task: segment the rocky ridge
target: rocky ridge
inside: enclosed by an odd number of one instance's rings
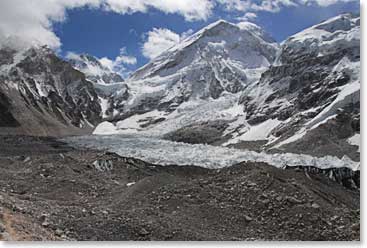
[[[85,132],[90,132],[101,120],[100,114],[101,109],[95,89],[92,83],[86,80],[84,74],[76,70],[68,63],[62,60],[51,50],[45,47],[39,47],[23,51],[16,51],[10,48],[2,48],[0,51],[0,108],[6,109],[5,114],[0,114],[1,131],[7,134],[11,133],[41,135],[56,135],[75,134]]]

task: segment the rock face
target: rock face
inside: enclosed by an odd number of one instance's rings
[[[19,52],[6,48],[0,49],[0,108],[5,110],[1,112],[0,122],[3,132],[10,133],[40,135],[60,135],[84,132],[90,132],[101,120],[100,115],[101,109],[96,92],[92,84],[86,80],[84,74],[76,70],[68,63],[60,59],[49,49],[45,47],[39,47]]]
[[[274,137],[268,147],[284,148],[288,151],[296,142],[306,141],[309,136],[318,129],[329,126],[328,139],[336,140],[345,139],[359,132],[359,122],[360,104],[359,100],[360,84],[359,74],[360,70],[360,34],[359,17],[349,14],[344,14],[307,29],[287,39],[282,45],[275,64],[270,67],[261,77],[260,81],[244,90],[239,102],[244,106],[247,122],[252,125],[256,125],[275,118],[281,122],[268,134]],[[306,151],[313,147],[304,144],[303,148],[299,145],[300,150]],[[320,137],[314,137],[313,142],[317,141]],[[331,126],[339,128],[333,131]]]
[[[349,168],[340,168],[320,169],[315,167],[305,166],[302,166],[298,167],[287,167],[284,169],[300,171],[304,171],[307,177],[311,177],[310,176],[309,174],[314,175],[323,175],[327,176],[330,180],[334,181],[343,186],[349,189],[355,190],[359,190],[360,188],[360,171],[354,171]]]
[[[110,119],[122,112],[124,108],[126,100],[128,99],[130,95],[128,87],[121,75],[102,65],[102,64],[97,58],[93,56],[88,54],[84,54],[78,55],[75,54],[68,60],[74,68],[82,72],[86,75],[86,79],[93,83],[98,96],[102,111],[102,117],[105,119]]]

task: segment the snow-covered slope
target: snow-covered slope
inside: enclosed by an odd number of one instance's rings
[[[73,66],[73,67],[82,72],[86,75],[86,78],[94,83],[105,84],[120,83],[124,81],[122,77],[118,73],[114,72],[110,69],[105,66],[103,66],[101,62],[95,57],[91,55],[87,54],[83,54],[79,55],[77,54],[73,54],[69,56],[69,61]]]
[[[277,61],[277,63],[289,63],[293,61],[289,59],[296,59],[301,60],[308,57],[314,56],[319,57],[334,53],[339,50],[343,50],[349,48],[359,47],[360,43],[360,17],[350,13],[337,16],[309,28],[288,38],[282,45],[282,52]]]
[[[233,106],[238,100],[240,92],[249,85],[257,81],[262,73],[273,63],[279,46],[259,27],[254,24],[248,23],[234,24],[221,20],[206,27],[184,40],[179,44],[170,48],[161,55],[131,75],[127,82],[129,86],[131,95],[126,105],[124,113],[119,119],[123,120],[117,123],[117,127],[122,130],[131,129],[143,131],[149,129],[149,133],[162,134],[195,122],[221,118],[233,119]],[[97,128],[96,133],[100,133]]]
[[[349,14],[343,14],[321,23],[292,36],[282,43],[280,51],[275,63],[262,76],[260,81],[244,90],[240,102],[244,107],[247,121],[250,126],[246,125],[238,132],[233,134],[234,138],[230,142],[248,141],[248,132],[267,124],[271,125],[275,123],[265,139],[268,143],[266,148],[274,148],[286,150],[309,152],[320,154],[330,152],[334,154],[346,152],[354,153],[353,149],[349,149],[346,145],[346,139],[359,131],[360,57],[360,34],[359,17]],[[319,145],[312,145],[315,141]]]
[[[109,68],[105,66],[95,57],[91,55],[87,54],[71,54],[68,61],[72,64],[74,68],[84,73],[87,79],[93,83],[97,93],[100,104],[102,110],[101,115],[103,119],[110,119],[119,114],[123,109],[126,101],[129,96],[129,89],[123,78],[117,73],[113,71]]]

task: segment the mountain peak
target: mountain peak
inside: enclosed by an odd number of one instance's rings
[[[210,24],[182,41],[178,44],[170,48],[146,65],[136,71],[130,76],[129,80],[134,81],[158,75],[162,77],[175,74],[182,69],[193,64],[193,62],[197,63],[201,65],[206,63],[208,64],[217,63],[219,58],[224,60],[231,59],[235,63],[239,62],[241,69],[253,69],[267,66],[273,62],[278,46],[274,40],[261,28],[255,24],[247,23],[243,23],[242,25],[234,24],[224,20],[219,20]]]
[[[78,54],[70,53],[67,57],[69,61],[73,66],[73,67],[82,72],[87,76],[87,79],[95,83],[104,84],[119,83],[124,81],[122,77],[117,73],[113,71],[109,68],[105,66],[100,62],[98,58],[86,53],[82,54]]]
[[[226,25],[236,26],[236,25],[223,19],[220,19],[212,23],[205,27],[204,28],[204,29],[208,29],[219,26],[228,26]]]

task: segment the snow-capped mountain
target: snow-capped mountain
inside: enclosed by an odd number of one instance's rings
[[[177,45],[172,47],[155,59],[131,75],[129,81],[135,84],[142,84],[150,86],[150,90],[156,88],[155,92],[160,91],[163,86],[165,88],[162,97],[165,99],[159,104],[180,104],[188,99],[217,99],[224,93],[236,93],[240,91],[247,85],[255,80],[259,70],[267,67],[274,61],[278,46],[273,39],[272,39],[255,24],[245,23],[237,25],[221,20],[208,26],[189,37]]]
[[[109,68],[105,66],[103,66],[101,62],[95,57],[91,55],[87,54],[71,54],[68,61],[73,65],[73,67],[84,73],[89,81],[100,84],[107,84],[120,83],[124,81],[124,80],[118,73],[114,72]]]
[[[355,159],[359,159],[357,143],[359,139],[360,39],[360,17],[352,14],[343,14],[316,25],[290,37],[279,45],[259,27],[250,23],[231,24],[225,21],[218,21],[201,30],[167,51],[131,75],[127,81],[131,90],[131,95],[127,101],[123,114],[117,119],[115,124],[104,122],[96,128],[95,134],[133,132],[160,136],[179,141],[209,143],[261,150],[280,150],[322,155],[328,154],[340,156],[346,154]]]
[[[221,111],[234,106],[241,91],[246,87],[259,79],[260,75],[275,60],[279,45],[259,27],[254,24],[248,23],[234,24],[221,20],[206,27],[184,40],[179,44],[170,48],[158,57],[132,74],[127,80],[131,93],[125,109],[121,117],[122,121],[117,124],[119,129],[138,130],[154,127],[156,133],[171,131],[200,120],[219,119],[224,114],[230,119],[234,118],[231,113],[226,114]]]
[[[246,89],[242,94],[240,102],[244,107],[247,122],[250,126],[241,130],[233,142],[251,140],[250,134],[262,129],[266,134],[262,137],[268,141],[266,148],[274,148],[297,152],[298,151],[309,152],[317,155],[327,153],[338,155],[341,151],[349,153],[353,157],[358,157],[355,153],[357,149],[348,145],[348,138],[359,135],[360,91],[360,18],[351,14],[345,14],[330,19],[294,35],[283,42],[275,64],[264,73],[259,81]]]
[[[101,120],[100,116],[101,110],[97,95],[92,83],[86,80],[84,74],[76,70],[68,63],[57,57],[53,51],[45,47],[35,47],[25,51],[16,51],[10,48],[2,48],[0,51],[0,109],[5,110],[0,115],[0,121],[1,131],[7,133],[13,133],[37,135],[49,135],[53,136],[69,134],[77,134],[83,131],[90,132]]]
[[[92,82],[96,90],[101,107],[102,111],[102,119],[109,119],[120,113],[124,107],[126,101],[129,96],[129,89],[123,78],[117,73],[102,64],[99,59],[91,55],[87,54],[70,54],[68,57],[71,64],[74,68],[82,72],[86,75],[86,79]]]
[[[59,58],[50,50],[44,47],[19,52],[5,48],[0,50],[0,123],[3,130],[15,129],[22,133],[50,135],[77,133],[82,129],[90,130],[98,124],[94,134],[137,133],[190,143],[204,143],[256,150],[273,150],[282,152],[305,153],[318,156],[333,155],[341,157],[346,155],[355,160],[359,160],[360,126],[360,17],[352,14],[344,14],[325,21],[290,37],[278,45],[266,32],[256,25],[248,22],[234,24],[221,20],[206,27],[169,49],[135,72],[125,81],[99,62],[98,58],[88,55],[81,55],[66,62]],[[103,119],[111,121],[100,123]]]

